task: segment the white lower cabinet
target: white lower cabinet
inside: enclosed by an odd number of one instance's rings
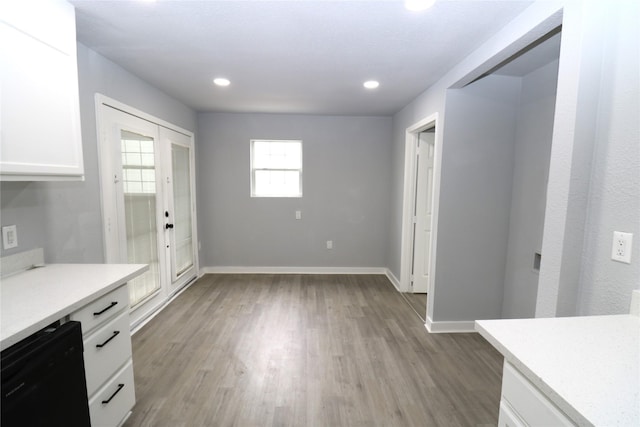
[[[91,395],[103,384],[122,366],[131,358],[131,342],[129,332],[129,320],[128,313],[124,312],[84,340],[84,357],[88,395]]]
[[[128,310],[128,290],[126,284],[90,303],[70,316],[71,320],[76,320],[82,323],[84,351],[84,358],[91,422],[93,427],[114,427],[120,425],[127,417],[135,403],[135,397],[129,315]]]
[[[119,370],[108,382],[89,399],[89,407],[91,422],[93,427],[116,426],[122,423],[131,410],[135,403],[135,397],[133,369],[130,358],[126,365]]]
[[[512,365],[505,360],[503,372],[502,391],[498,427],[553,426],[576,426],[573,422],[558,408],[536,387],[527,379]]]

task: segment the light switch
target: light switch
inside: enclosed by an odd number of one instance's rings
[[[301,218],[301,212],[302,211],[299,210],[295,211],[295,216],[296,220],[300,220]]]
[[[17,233],[17,229],[16,225],[6,226],[2,227],[3,246],[4,250],[14,248],[18,246]]]

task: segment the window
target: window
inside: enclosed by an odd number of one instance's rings
[[[121,144],[123,175],[123,187],[126,194],[156,193],[155,172],[154,147],[154,139],[124,130],[121,133]]]
[[[296,140],[251,140],[251,197],[302,197],[302,141]]]

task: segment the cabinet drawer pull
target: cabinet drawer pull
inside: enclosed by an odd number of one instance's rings
[[[97,344],[96,346],[97,348],[101,348],[103,347],[118,335],[119,335],[120,331],[114,331],[112,336],[107,339],[106,341],[101,344]]]
[[[111,304],[102,310],[98,312],[94,312],[93,314],[94,316],[98,316],[102,314],[112,308],[118,304],[118,302],[116,301],[112,301]]]
[[[104,404],[107,404],[123,389],[125,385],[125,384],[120,383],[122,384],[118,384],[118,388],[117,389],[107,400],[104,400],[100,403]]]

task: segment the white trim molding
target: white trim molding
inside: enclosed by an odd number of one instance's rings
[[[418,137],[419,133],[427,129],[435,128],[434,164],[432,205],[431,246],[429,263],[430,267],[428,290],[427,315],[433,313],[435,297],[435,282],[438,227],[441,165],[442,161],[442,146],[443,142],[441,124],[439,118],[439,113],[435,112],[406,128],[405,133],[405,157],[402,222],[400,279],[398,289],[402,292],[409,292],[411,288],[411,277],[413,253],[413,216],[415,199],[416,165],[416,157]]]
[[[429,333],[466,333],[477,332],[475,329],[475,321],[433,321],[431,317],[427,316],[425,324],[426,328]]]
[[[396,276],[394,275],[392,271],[387,268],[386,270],[385,268],[385,275],[394,286],[398,292],[402,292],[401,288],[400,287],[400,282]]]
[[[200,277],[204,274],[364,274],[387,275],[387,269],[380,267],[267,267],[231,266],[216,266],[214,267],[202,267],[200,270]]]

